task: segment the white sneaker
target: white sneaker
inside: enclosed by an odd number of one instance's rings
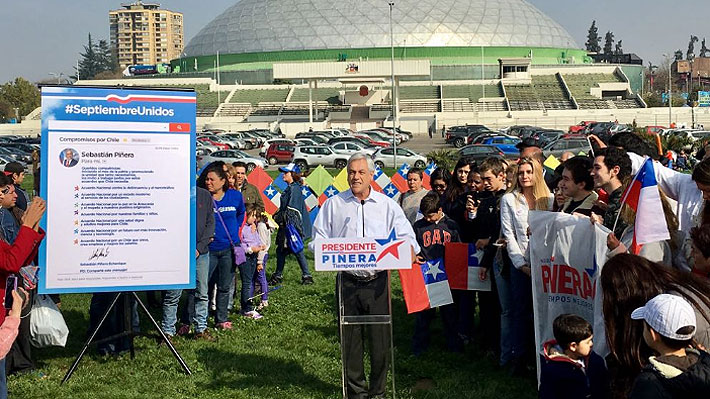
[[[265,308],[269,306],[268,300],[262,300],[258,306],[257,306],[256,310],[259,311],[263,310]]]
[[[256,311],[254,310],[247,312],[243,315],[246,317],[256,320],[263,318],[263,316]]]

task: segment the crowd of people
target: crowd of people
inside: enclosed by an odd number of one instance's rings
[[[707,264],[710,240],[710,207],[704,204],[710,197],[710,159],[699,160],[691,175],[665,166],[661,156],[639,136],[632,133],[619,133],[607,143],[592,135],[589,156],[563,155],[561,165],[553,170],[544,167],[545,155],[533,139],[519,143],[520,158],[512,163],[493,157],[478,163],[460,159],[451,175],[445,170],[436,170],[431,176],[432,193],[426,194],[420,203],[418,220],[414,224],[422,262],[439,257],[446,241],[460,241],[474,244],[484,251],[480,279],[492,278],[493,292],[453,291],[453,304],[439,307],[444,328],[446,348],[458,352],[475,338],[480,340],[479,347],[497,356],[499,364],[515,376],[534,375],[536,355],[540,357],[540,396],[546,398],[627,398],[705,397],[710,390],[710,364],[707,353],[710,316],[710,269]],[[606,340],[611,353],[603,359],[593,351],[592,324],[577,315],[563,314],[554,321],[553,329],[556,340],[546,343],[539,354],[534,341],[528,215],[529,210],[564,212],[601,224],[610,230],[607,240],[608,254],[600,279]],[[624,203],[623,194],[644,161],[646,156],[656,161],[655,171],[663,212],[658,218],[665,219],[670,239],[645,244],[633,255],[635,215],[632,207]],[[429,339],[428,327],[436,311],[431,309],[416,315],[413,350],[416,356],[427,350]],[[473,316],[477,301],[479,311],[478,334],[474,334]],[[441,242],[424,238],[433,230],[440,230]],[[414,196],[419,171],[413,168],[410,172]]]

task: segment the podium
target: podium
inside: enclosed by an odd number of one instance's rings
[[[341,382],[343,398],[347,398],[347,370],[349,350],[345,347],[351,341],[345,342],[346,331],[347,327],[365,327],[371,330],[369,336],[377,335],[375,329],[382,331],[381,327],[387,330],[389,345],[389,366],[391,373],[391,380],[392,398],[396,398],[396,384],[395,373],[392,313],[391,294],[391,271],[380,271],[384,276],[378,277],[369,283],[376,284],[378,279],[384,279],[386,287],[385,297],[386,313],[352,315],[354,310],[346,308],[350,301],[347,295],[357,295],[358,288],[346,287],[348,277],[343,274],[346,272],[339,272],[336,281],[338,297],[338,317],[341,357]],[[373,360],[376,355],[373,350],[380,345],[371,341],[370,350],[370,356]],[[364,332],[355,330],[353,339],[361,339]],[[387,378],[386,372],[383,378]],[[373,383],[371,377],[369,383]],[[372,289],[368,287],[362,289]]]
[[[387,367],[391,372],[392,398],[396,398],[396,381],[395,374],[391,290],[391,269],[411,269],[412,259],[411,246],[403,240],[395,240],[393,233],[389,239],[380,240],[368,238],[337,238],[315,240],[315,271],[337,271],[336,286],[339,332],[341,351],[341,378],[343,398],[347,398],[349,365],[356,370],[349,370],[358,378],[365,376],[357,374],[364,371],[364,340],[362,336],[363,328],[368,329],[370,342],[371,376],[379,379],[375,382],[371,377],[368,385],[386,387]],[[389,345],[389,365],[384,364],[386,357],[379,356],[386,350]],[[362,358],[349,358],[354,355]]]

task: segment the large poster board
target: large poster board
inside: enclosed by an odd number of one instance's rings
[[[48,233],[40,248],[39,293],[108,292],[193,288],[195,284],[195,131],[196,97],[193,91],[56,86],[42,88],[41,195],[47,199],[47,212],[42,226]]]

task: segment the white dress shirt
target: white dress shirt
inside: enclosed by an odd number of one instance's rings
[[[387,238],[394,228],[396,238],[407,240],[414,249],[415,254],[419,253],[420,249],[411,225],[398,204],[387,196],[372,189],[364,204],[353,195],[350,189],[328,199],[322,206],[313,224],[312,239],[309,246],[313,252],[315,248],[314,240],[321,238],[364,237],[379,239]],[[348,272],[361,277],[369,277],[375,273],[367,271]]]

